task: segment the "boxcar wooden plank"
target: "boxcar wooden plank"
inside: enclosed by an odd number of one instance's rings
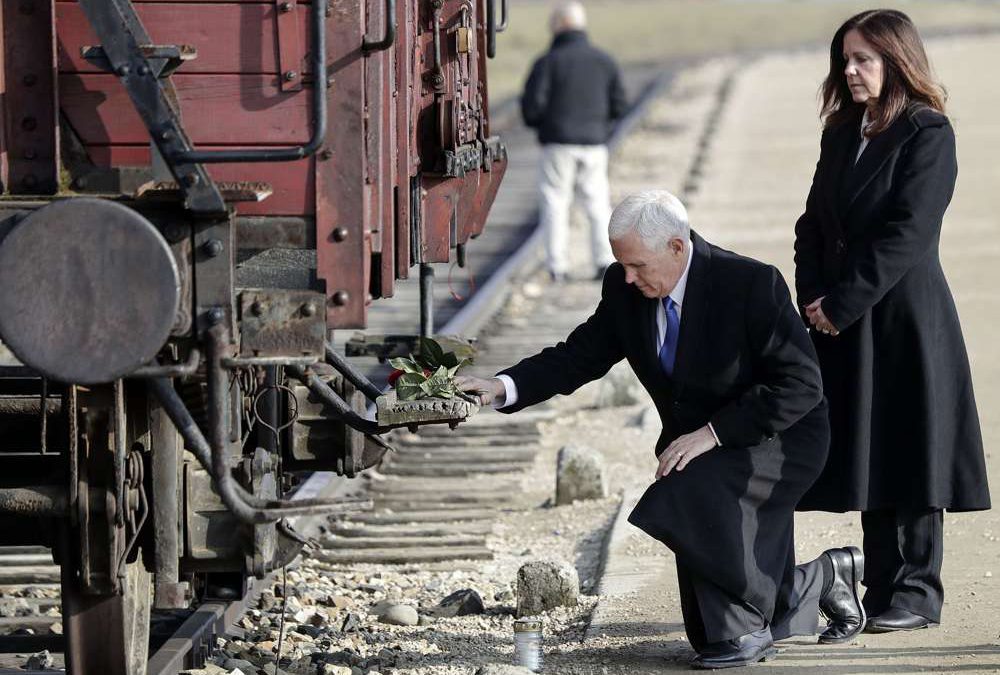
[[[286,93],[280,91],[276,75],[187,75],[177,74],[172,77],[175,84],[185,127],[194,144],[244,145],[259,144],[264,140],[271,145],[306,143],[310,132],[309,103],[312,90]],[[149,135],[124,88],[115,76],[103,74],[67,74],[59,76],[61,109],[85,144],[143,144],[149,142]]]
[[[157,3],[136,3],[139,18],[157,45],[187,44],[197,48],[197,58],[184,64],[179,72],[184,74],[201,73],[279,74],[276,8],[274,4],[232,3],[196,3],[161,2]],[[60,2],[57,7],[60,70],[66,72],[101,72],[81,57],[81,47],[100,44],[77,2]],[[293,11],[301,39],[307,40],[308,7],[299,3]],[[305,63],[295,69],[301,71]]]

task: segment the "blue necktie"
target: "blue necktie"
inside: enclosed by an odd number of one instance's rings
[[[664,306],[666,317],[666,328],[663,343],[659,353],[659,360],[664,371],[668,376],[672,376],[676,354],[679,334],[679,317],[677,313],[676,305],[673,300],[668,296],[662,300]]]

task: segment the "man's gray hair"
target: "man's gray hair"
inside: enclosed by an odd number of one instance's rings
[[[584,7],[580,2],[572,1],[558,3],[553,10],[550,19],[550,27],[553,33],[563,32],[569,30],[583,30],[586,26],[586,15]]]
[[[690,236],[690,228],[687,211],[681,201],[670,192],[663,190],[647,190],[626,197],[613,211],[609,223],[609,239],[614,240],[620,239],[633,232],[637,234],[645,247],[651,251],[664,251],[669,241],[674,238],[681,238],[686,242]]]

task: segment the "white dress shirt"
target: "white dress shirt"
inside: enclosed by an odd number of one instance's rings
[[[684,271],[668,297],[673,299],[678,317],[678,326],[682,317],[684,299],[688,277],[693,257],[693,243],[689,240],[687,248],[687,259]],[[498,410],[515,404],[519,398],[516,385],[512,378],[505,374],[495,376],[504,384],[505,396],[503,403],[493,405]],[[661,300],[657,302],[656,316],[657,330],[656,353],[659,354],[665,339],[667,323],[664,304]],[[712,425],[708,423],[708,427],[718,445],[722,445]]]

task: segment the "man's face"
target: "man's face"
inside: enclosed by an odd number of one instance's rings
[[[621,238],[611,241],[612,250],[617,261],[624,266],[627,283],[634,284],[646,298],[666,298],[674,288],[685,270],[687,259],[688,242],[679,238],[672,238],[665,249],[660,251],[650,251],[642,242],[638,234],[632,232]]]

